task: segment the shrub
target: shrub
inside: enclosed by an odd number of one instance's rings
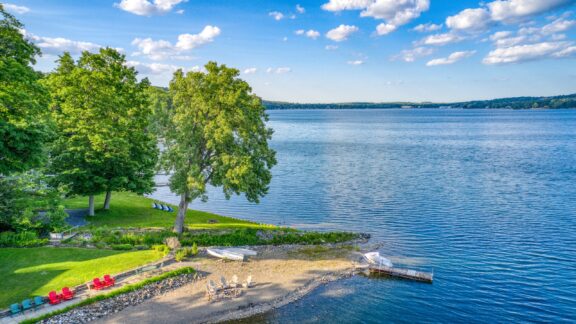
[[[193,251],[193,248],[182,248],[178,250],[177,250],[175,254],[175,260],[179,262],[180,262],[187,257],[191,256],[196,255]],[[196,254],[197,252],[197,247],[196,249]]]
[[[36,233],[36,232],[27,231],[19,233],[15,233],[9,231],[0,233],[0,247],[32,247],[44,245],[48,243],[48,239],[40,239]]]
[[[192,246],[192,250],[191,252],[193,256],[196,256],[198,253],[198,247],[195,241]]]
[[[140,245],[133,246],[138,250],[145,250],[149,249],[149,246],[144,244]]]
[[[167,245],[163,244],[152,245],[152,249],[159,252],[162,252],[164,256],[168,254],[170,251],[169,247]]]
[[[114,250],[124,250],[122,251],[131,250],[133,249],[133,246],[130,244],[112,244],[111,247]]]

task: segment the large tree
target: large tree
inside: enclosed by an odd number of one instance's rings
[[[111,192],[125,190],[140,193],[147,193],[153,190],[153,176],[158,154],[155,137],[149,130],[150,109],[145,91],[149,84],[147,79],[137,82],[137,74],[134,68],[126,66],[125,56],[110,48],[105,48],[96,53],[84,52],[76,63],[67,52],[59,58],[57,70],[48,76],[46,83],[51,93],[53,115],[57,125],[58,135],[52,148],[50,169],[55,175],[54,182],[66,186],[70,193],[89,196],[89,214],[94,216],[94,195],[106,192],[104,208],[109,208]]]
[[[48,94],[38,81],[42,75],[31,68],[35,61],[35,57],[40,54],[39,48],[24,38],[21,32],[23,25],[14,17],[5,11],[0,3],[0,158],[0,176],[27,170],[40,164],[44,156],[44,143],[49,139],[50,131],[48,124]]]
[[[206,200],[206,185],[221,187],[227,199],[234,194],[239,195],[243,193],[249,201],[256,202],[267,193],[271,177],[270,169],[276,164],[275,152],[267,146],[273,131],[266,127],[267,115],[260,99],[252,93],[250,86],[238,77],[239,71],[210,61],[205,67],[206,72],[189,72],[185,75],[181,70],[175,73],[169,88],[172,99],[172,108],[169,112],[169,125],[164,132],[165,147],[161,160],[163,169],[171,173],[169,185],[172,191],[180,196],[179,210],[174,227],[175,232],[182,233],[188,204],[195,199],[200,198]]]

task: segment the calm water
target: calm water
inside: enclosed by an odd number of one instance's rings
[[[435,271],[435,282],[431,285],[388,279],[375,280],[359,277],[325,286],[303,299],[280,310],[254,318],[249,322],[492,322],[576,322],[576,111],[393,110],[361,111],[272,111],[270,125],[276,131],[272,145],[278,152],[278,161],[269,195],[257,206],[238,198],[227,201],[215,191],[208,203],[192,203],[193,208],[269,223],[282,223],[306,229],[354,230],[368,232],[386,245],[380,251],[396,262]],[[164,187],[153,196],[173,202],[178,201]]]

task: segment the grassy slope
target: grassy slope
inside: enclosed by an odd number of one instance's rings
[[[151,208],[153,200],[133,193],[123,192],[115,192],[112,196],[110,210],[97,209],[103,207],[104,195],[96,196],[95,201],[97,207],[96,214],[93,218],[89,218],[90,224],[96,226],[125,227],[169,227],[173,225],[176,215],[177,206],[171,205],[176,211],[171,213]],[[222,216],[205,212],[192,210],[187,210],[186,223],[188,227],[197,229],[244,228],[270,228],[270,226],[257,224],[252,222]],[[88,201],[87,197],[77,197],[66,200],[65,204],[67,208],[88,208]],[[209,224],[208,220],[217,220],[216,224]]]
[[[101,277],[105,274],[115,274],[160,259],[162,254],[153,250],[129,252],[90,249],[68,248],[6,248],[0,250],[0,272],[2,276],[0,283],[0,308],[5,308],[11,304],[35,295],[47,295],[48,291],[60,289],[65,286],[74,286],[88,281],[95,277]]]

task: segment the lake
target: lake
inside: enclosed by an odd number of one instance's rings
[[[268,223],[280,224],[306,229],[363,231],[373,235],[373,240],[384,242],[380,252],[396,263],[434,272],[436,280],[432,285],[400,280],[357,277],[324,286],[301,300],[276,311],[253,318],[246,322],[278,322],[297,323],[320,322],[393,322],[397,323],[430,322],[576,322],[576,110],[540,111],[482,110],[390,110],[270,111],[270,125],[275,131],[272,145],[277,151],[278,164],[273,170],[274,177],[268,194],[259,205],[249,204],[241,196],[228,200],[212,189],[208,203],[194,202],[192,208]],[[162,186],[153,197],[175,203],[179,200]]]

